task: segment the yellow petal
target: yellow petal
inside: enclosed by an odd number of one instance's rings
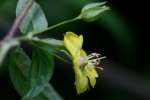
[[[82,49],[81,48],[80,55],[82,57],[83,57],[87,56],[86,52]]]
[[[68,51],[70,52],[73,57],[75,57],[77,52],[81,52],[80,51],[82,47],[83,41],[83,36],[81,35],[79,36],[75,34],[72,32],[66,32],[65,36],[64,37],[64,44]]]
[[[83,70],[81,70],[77,67],[75,67],[79,69],[75,70],[75,84],[77,92],[77,94],[80,94],[86,91],[89,87],[88,79],[84,74],[82,71]]]
[[[91,86],[94,87],[96,83],[96,79],[98,76],[98,74],[95,68],[94,67],[94,66],[87,65],[86,67],[85,65],[84,73],[89,79]]]

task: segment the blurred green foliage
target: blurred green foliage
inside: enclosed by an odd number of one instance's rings
[[[108,58],[108,59],[112,59],[123,65],[128,67],[129,68],[133,66],[138,66],[137,63],[136,45],[137,46],[135,39],[135,32],[131,29],[132,27],[128,21],[124,16],[119,13],[118,9],[108,2],[110,6],[111,10],[105,13],[100,17],[99,21],[91,23],[87,23],[80,21],[81,22],[71,23],[69,24],[61,27],[52,31],[50,31],[46,32],[51,34],[46,34],[50,37],[54,36],[58,38],[62,38],[64,33],[69,30],[70,31],[74,31],[77,33],[83,34],[88,41],[85,45],[85,47],[89,52],[93,49],[97,50],[101,49]],[[99,85],[92,91],[89,93],[78,96],[72,94],[70,93],[75,93],[74,91],[70,89],[74,85],[69,85],[73,83],[74,82],[67,81],[71,79],[71,75],[73,78],[73,76],[70,71],[71,70],[66,64],[62,64],[60,64],[59,60],[56,65],[57,69],[56,69],[58,76],[54,74],[54,79],[52,79],[52,82],[56,88],[66,99],[70,100],[70,99],[74,100],[79,99],[84,100],[82,99],[87,99],[87,100],[92,98],[97,99],[101,99],[105,98],[105,100],[137,100],[141,100],[141,98],[136,95],[136,92],[133,96],[129,91],[131,90],[125,89],[125,90],[121,87],[115,86],[115,88],[113,84],[109,84],[109,81],[103,79],[99,81]],[[36,0],[38,1],[45,12],[50,26],[51,25],[52,25],[62,21],[68,19],[72,18],[80,13],[80,10],[85,4],[96,1],[102,1],[100,0]],[[11,25],[15,17],[15,10],[17,2],[17,0],[9,1],[11,0],[1,0],[0,3],[0,34],[1,38],[7,32]],[[150,82],[150,74],[145,74],[145,79],[148,85]],[[61,84],[56,82],[61,82],[61,78],[62,78],[66,79],[64,83],[63,81],[61,86],[59,85]],[[67,66],[67,72],[66,70],[65,72],[63,67]],[[64,75],[64,76],[59,76],[61,71]],[[5,92],[9,89],[5,89],[4,93],[9,93],[9,91]],[[0,95],[0,97],[4,97],[8,98],[4,95]],[[67,86],[61,89],[59,88],[63,86]],[[9,84],[12,90],[14,88]],[[70,77],[65,76],[66,75],[67,75],[70,74]],[[13,97],[15,98],[16,97],[12,95],[9,97]],[[57,35],[57,34],[62,35],[62,37]],[[145,65],[142,66],[149,66],[149,64]],[[17,93],[13,94],[17,96]],[[27,52],[29,48],[30,47],[27,48]],[[7,76],[4,77],[8,78]]]

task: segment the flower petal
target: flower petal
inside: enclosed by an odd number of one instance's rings
[[[83,72],[82,73],[82,69],[81,71],[77,66],[76,68],[78,68],[75,72],[75,84],[77,92],[77,94],[80,94],[86,91],[89,87],[88,79],[87,76],[85,76]]]
[[[93,66],[87,65],[86,67],[85,65],[84,73],[89,79],[91,86],[94,87],[96,83],[96,79],[98,76],[98,74],[95,68],[95,66]]]
[[[82,57],[86,57],[87,56],[86,52],[82,49],[81,48],[80,55]]]
[[[81,35],[79,36],[75,34],[72,32],[66,32],[65,36],[64,37],[64,43],[65,47],[66,47],[73,57],[74,58],[75,57],[77,52],[80,52],[81,47],[82,49],[83,40],[83,36]]]

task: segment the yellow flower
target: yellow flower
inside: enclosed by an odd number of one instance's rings
[[[82,49],[83,41],[83,36],[81,35],[79,36],[75,34],[72,32],[66,32],[66,33],[64,37],[64,44],[67,50],[68,50],[72,57],[74,67],[73,67],[75,74],[75,83],[76,89],[78,94],[80,94],[84,92],[88,89],[89,89],[89,85],[90,83],[92,87],[94,87],[96,83],[96,79],[98,76],[98,74],[95,68],[96,68],[96,65],[99,65],[100,59],[99,54],[95,53],[90,54],[92,55],[87,55],[86,52]]]

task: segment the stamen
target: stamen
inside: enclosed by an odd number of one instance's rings
[[[90,53],[92,54],[88,55],[88,63],[95,66],[96,69],[103,70],[103,68],[99,66],[100,64],[101,59],[105,59],[106,57],[105,56],[101,57],[101,54],[97,53]]]
[[[101,54],[95,53],[90,53],[92,54],[88,55],[88,59],[91,59],[98,58],[102,55]]]
[[[101,61],[101,59],[105,59],[107,57],[105,56],[99,58]]]
[[[100,67],[95,67],[98,69],[102,71],[103,71],[104,68]]]
[[[94,65],[99,65],[100,63],[100,59],[94,59],[90,60],[87,60]]]
[[[103,68],[99,66],[100,64],[101,59],[107,58],[105,56],[101,57],[101,54],[96,53],[92,53],[86,57],[80,57],[79,61],[78,62],[79,66],[80,64],[80,68],[84,68],[87,64],[89,64],[94,67],[98,69],[103,70]]]
[[[92,54],[88,55],[88,60],[92,65],[96,66],[100,64],[101,56],[100,58],[101,54],[97,53],[90,53]]]

